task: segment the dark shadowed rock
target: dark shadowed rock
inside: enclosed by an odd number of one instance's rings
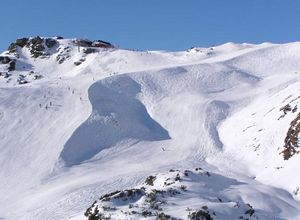
[[[35,45],[42,44],[43,43],[43,39],[41,37],[37,36],[33,38],[31,38],[29,42],[31,43],[29,44]]]
[[[86,48],[82,51],[86,54],[89,54],[97,52],[96,51],[96,50],[92,48]]]
[[[97,41],[93,41],[92,45],[93,47],[108,48],[113,48],[113,45],[108,42],[100,40],[95,40]]]
[[[76,45],[84,47],[91,47],[93,42],[87,39],[77,39],[73,41]]]
[[[16,64],[15,60],[11,60],[9,63],[8,71],[14,71],[16,68]]]
[[[16,40],[16,45],[22,47],[26,46],[28,44],[28,40],[30,39],[27,38],[20,38]]]
[[[36,58],[40,56],[44,55],[45,46],[44,45],[44,39],[38,36],[37,37],[31,38],[29,41],[30,52],[33,57]]]
[[[46,46],[49,48],[51,48],[56,45],[57,41],[54,39],[50,38],[46,38],[45,41]]]
[[[9,57],[5,56],[0,56],[0,64],[8,64],[11,60]]]

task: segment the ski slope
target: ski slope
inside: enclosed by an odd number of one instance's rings
[[[119,190],[138,188],[143,185],[146,177],[150,175],[157,175],[158,182],[151,187],[147,186],[144,194],[154,189],[162,190],[161,179],[174,178],[173,173],[168,173],[169,169],[180,170],[187,191],[173,199],[169,198],[163,209],[166,214],[186,220],[192,211],[206,205],[210,213],[215,212],[214,219],[236,219],[252,207],[256,211],[249,219],[300,219],[300,199],[299,195],[300,179],[297,175],[300,159],[297,153],[287,160],[283,159],[284,142],[291,123],[296,117],[300,83],[300,43],[278,44],[264,43],[259,45],[230,43],[210,48],[195,48],[180,52],[154,51],[135,51],[112,48],[95,48],[87,54],[85,46],[78,46],[73,39],[55,39],[55,43],[50,49],[46,45],[42,56],[34,58],[28,46],[17,46],[14,53],[6,51],[0,54],[16,60],[16,67],[7,78],[0,75],[0,219],[86,219],[84,213],[96,199],[101,209],[100,195]],[[183,177],[184,170],[192,170],[198,166],[212,174],[211,179],[196,172],[190,177]],[[130,218],[118,211],[110,213],[113,220]],[[144,197],[129,202],[138,204],[141,212],[145,209]],[[110,204],[124,211],[129,204],[116,203]],[[296,110],[283,113],[282,106],[292,105]],[[0,72],[7,72],[7,64],[0,64]],[[132,215],[131,219],[139,219],[144,216]],[[225,203],[216,200],[219,196]],[[242,204],[237,209],[235,204]],[[186,211],[188,205],[191,211]]]

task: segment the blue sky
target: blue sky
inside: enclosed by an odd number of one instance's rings
[[[0,27],[0,51],[5,50],[12,41],[19,37],[30,36],[52,36],[59,35],[69,38],[81,37],[93,39],[102,39],[118,45],[123,48],[177,50],[184,50],[193,46],[207,46],[229,42],[248,42],[252,43],[269,42],[283,42],[298,41],[300,37],[300,1],[294,0],[72,0],[8,0],[1,2],[0,12],[2,21]]]

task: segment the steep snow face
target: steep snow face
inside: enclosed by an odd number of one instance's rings
[[[167,199],[165,214],[181,218],[185,218],[205,212],[226,218],[244,216],[246,212],[263,219],[277,218],[282,219],[299,219],[299,178],[294,174],[299,166],[299,156],[296,152],[286,161],[282,153],[286,148],[286,141],[292,139],[297,153],[297,133],[293,132],[297,129],[299,75],[300,69],[300,43],[278,45],[265,43],[260,45],[230,43],[210,48],[195,48],[182,52],[148,51],[132,51],[117,49],[107,42],[56,38],[25,38],[17,41],[5,52],[0,55],[0,151],[0,218],[13,219],[82,219],[87,208],[103,194],[118,190],[139,188],[146,176],[156,173],[160,181],[151,189],[142,190],[140,199],[147,199],[148,190],[161,189],[160,183],[173,175],[165,173],[170,169],[190,170],[199,166],[213,174],[212,178],[204,177],[201,172],[195,172],[174,185],[184,195]],[[148,205],[134,200],[139,206],[139,212]],[[126,210],[130,204],[112,204]],[[223,204],[216,200],[218,195],[227,201]],[[180,183],[187,186],[187,191],[182,191]],[[123,218],[121,212],[117,211],[115,216]],[[180,209],[174,208],[173,201]],[[99,200],[97,207],[102,208]],[[237,208],[236,203],[242,205]]]
[[[101,81],[93,84],[89,89],[89,99],[92,105],[92,112],[88,119],[75,131],[65,145],[60,157],[64,162],[66,166],[71,166],[82,162],[93,157],[102,150],[113,146],[125,139],[135,139],[141,141],[152,141],[165,140],[170,138],[168,132],[150,117],[145,107],[136,97],[137,94],[141,92],[140,85],[129,77],[123,76],[113,81],[109,80]]]

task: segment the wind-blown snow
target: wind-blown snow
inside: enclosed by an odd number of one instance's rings
[[[300,159],[298,153],[288,160],[284,160],[281,154],[285,138],[291,122],[299,111],[291,112],[280,118],[283,113],[280,109],[299,96],[300,42],[279,45],[267,43],[258,45],[230,43],[210,48],[197,48],[181,52],[151,51],[147,52],[116,49],[99,49],[87,55],[70,40],[65,39],[49,51],[50,55],[44,58],[32,58],[27,48],[19,48],[16,69],[9,78],[0,77],[0,218],[9,219],[83,219],[85,210],[103,194],[118,190],[133,188],[140,185],[147,176],[154,174],[163,175],[170,169],[192,169],[199,166],[215,175],[210,179],[196,177],[188,181],[187,194],[177,201],[181,208],[193,203],[205,205],[225,219],[239,214],[240,210],[232,211],[230,200],[250,204],[262,219],[300,219],[300,202],[297,190],[300,186],[300,179],[297,175]],[[207,197],[221,195],[228,200],[228,204],[217,204]],[[170,207],[170,214],[183,218],[184,213]],[[28,84],[18,84],[19,74],[23,74]],[[57,60],[58,53],[67,58],[60,65]],[[43,77],[34,81],[31,71]],[[6,71],[7,64],[0,64],[0,72]],[[15,57],[5,51],[2,56]],[[73,65],[81,59],[81,65]],[[297,100],[291,103],[297,105]]]

